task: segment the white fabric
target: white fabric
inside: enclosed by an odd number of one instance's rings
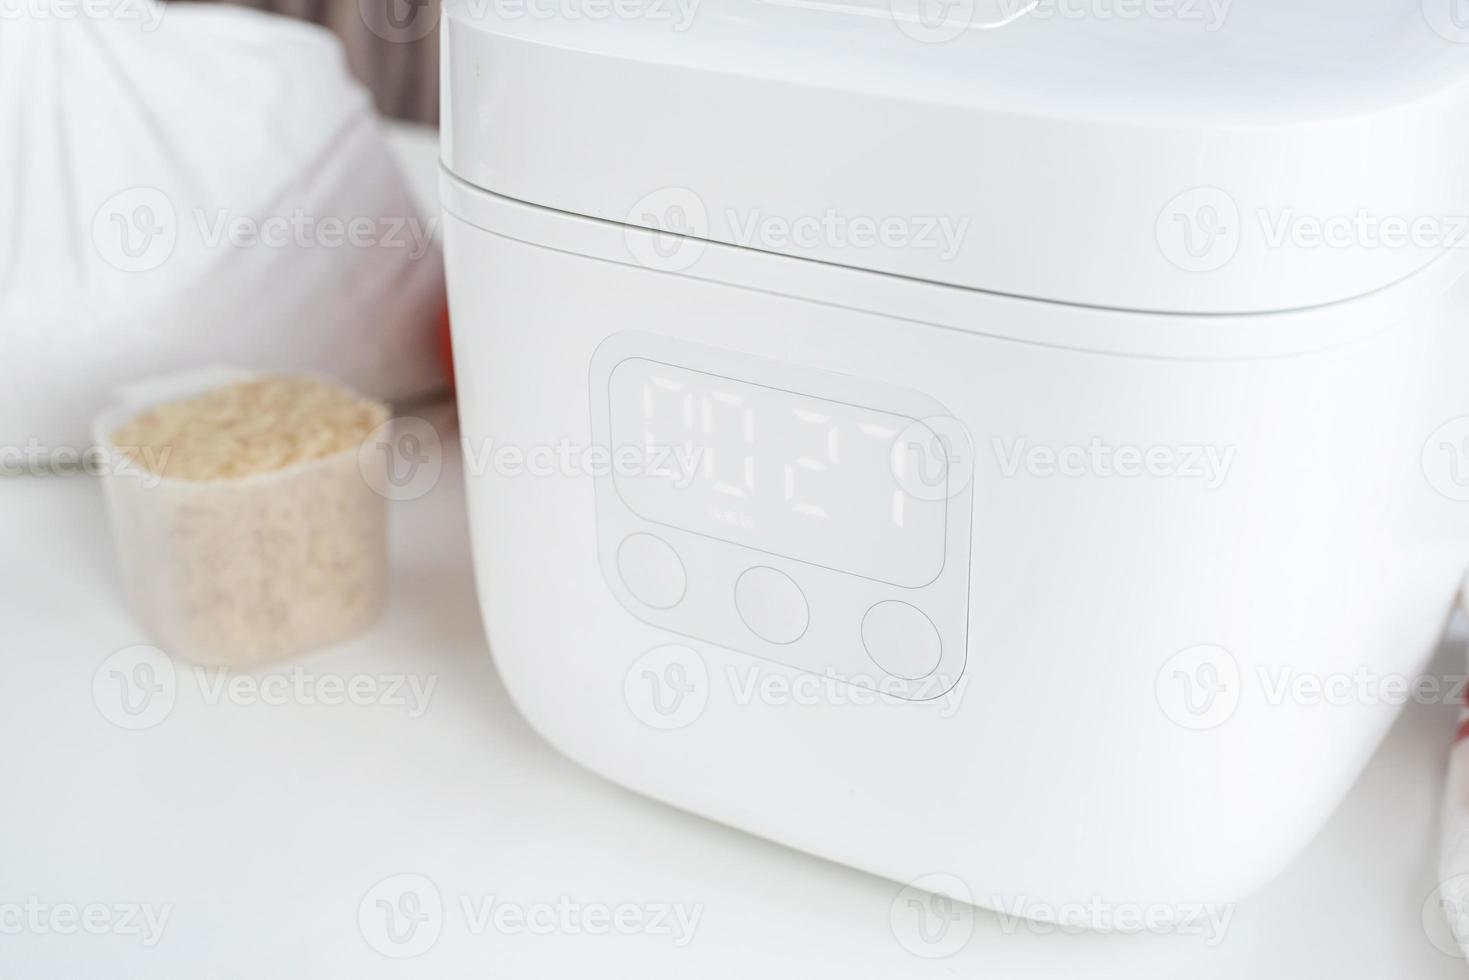
[[[87,424],[116,385],[203,363],[226,362],[257,370],[318,370],[378,398],[395,399],[431,391],[443,384],[432,336],[443,301],[442,262],[428,221],[411,202],[363,90],[348,77],[337,41],[320,28],[237,8],[124,0],[0,0],[0,301],[0,445],[85,446]],[[255,228],[272,230],[270,244],[249,238]],[[356,244],[344,233],[355,222]]]
[[[1447,919],[1452,939],[1469,956],[1469,743],[1459,741],[1451,756],[1443,815],[1439,877],[1438,904]],[[1431,940],[1434,934],[1430,929]]]
[[[1431,941],[1445,954],[1469,956],[1469,708],[1461,707],[1459,731],[1450,754],[1442,811],[1438,875],[1439,886],[1424,908],[1424,927]],[[1469,578],[1465,579],[1458,598],[1460,614],[1469,615]]]

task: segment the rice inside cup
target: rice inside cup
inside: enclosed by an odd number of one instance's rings
[[[323,379],[298,376],[261,376],[240,380],[130,413],[126,420],[107,427],[104,443],[118,465],[109,468],[105,481],[117,547],[134,608],[149,630],[172,652],[199,663],[246,666],[307,651],[357,635],[377,620],[385,604],[388,578],[386,500],[374,490],[362,468],[377,454],[358,453],[368,436],[389,420],[388,408]]]

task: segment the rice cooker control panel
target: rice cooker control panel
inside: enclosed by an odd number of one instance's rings
[[[956,684],[966,662],[973,469],[969,435],[937,402],[920,392],[642,333],[626,332],[608,338],[595,353],[590,374],[593,441],[607,456],[596,479],[599,559],[607,584],[629,613],[660,629],[910,700],[937,698]]]

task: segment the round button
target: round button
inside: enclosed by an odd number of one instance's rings
[[[929,618],[917,608],[901,601],[891,600],[878,603],[869,609],[862,621],[862,638],[869,657],[878,667],[894,677],[915,680],[928,676],[938,667],[941,658],[942,644],[938,631]]]
[[[641,603],[655,609],[668,609],[678,604],[684,596],[687,585],[687,576],[683,564],[676,551],[662,539],[647,533],[635,533],[624,539],[617,552],[617,567],[625,587]]]
[[[736,608],[743,622],[755,635],[773,644],[787,644],[798,640],[805,632],[809,624],[809,609],[804,595],[797,584],[787,575],[771,567],[759,566],[746,570],[736,582],[735,591]]]

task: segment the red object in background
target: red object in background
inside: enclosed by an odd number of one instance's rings
[[[454,371],[449,312],[447,306],[443,309],[440,319],[437,335],[440,356],[451,387],[454,388]]]

